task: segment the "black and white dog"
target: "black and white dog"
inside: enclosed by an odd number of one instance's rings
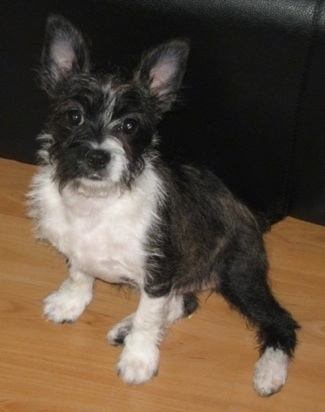
[[[59,289],[44,300],[44,314],[54,322],[74,322],[92,299],[94,282],[97,277],[107,282],[128,284],[139,290],[140,300],[137,310],[108,332],[108,341],[114,345],[125,345],[116,370],[128,384],[142,384],[157,374],[159,358],[159,345],[168,327],[178,319],[193,313],[198,305],[197,292],[211,290],[221,294],[234,307],[238,309],[256,329],[261,356],[255,367],[254,386],[259,395],[266,396],[278,391],[286,381],[288,365],[295,349],[297,324],[286,310],[281,307],[272,294],[267,282],[268,265],[264,247],[262,222],[233,196],[220,180],[210,172],[183,165],[168,166],[160,159],[158,149],[157,125],[163,114],[171,108],[184,75],[189,49],[187,40],[171,40],[146,53],[130,79],[121,79],[117,74],[97,75],[91,73],[88,50],[80,32],[64,18],[54,15],[49,17],[42,57],[41,84],[52,100],[51,113],[45,132],[41,135],[40,164],[29,194],[30,216],[35,220],[38,236],[52,244],[67,258],[69,274]]]

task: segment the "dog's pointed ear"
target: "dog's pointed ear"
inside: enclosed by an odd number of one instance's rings
[[[88,48],[80,32],[66,19],[58,15],[50,15],[47,21],[46,31],[41,61],[41,69],[40,73],[41,83],[41,87],[50,95],[55,94],[56,86],[72,72],[87,72],[90,68]]]
[[[164,112],[170,109],[177,96],[177,92],[181,85],[186,68],[189,51],[189,41],[182,39],[177,39],[165,43],[157,47],[146,53],[143,57],[139,67],[135,73],[135,80],[149,89],[151,95],[155,97],[157,108],[160,112]]]

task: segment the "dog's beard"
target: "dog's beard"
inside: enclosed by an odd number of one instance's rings
[[[95,169],[88,167],[85,161],[85,157],[83,152],[76,151],[74,155],[70,153],[64,152],[54,160],[54,179],[58,182],[60,193],[66,188],[86,197],[106,197],[111,193],[121,192],[130,184],[130,180],[135,178],[130,169],[132,168],[124,150],[120,145],[108,141],[102,145],[101,149],[108,155],[109,160],[104,168]]]
[[[128,182],[130,178],[128,173],[120,171],[115,170],[111,173],[107,172],[96,175],[92,174],[88,176],[75,177],[68,179],[59,181],[59,189],[61,193],[65,189],[72,191],[89,198],[92,197],[98,197],[103,198],[108,196],[111,194],[122,193],[128,185],[127,181]]]

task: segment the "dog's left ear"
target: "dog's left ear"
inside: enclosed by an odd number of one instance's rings
[[[164,112],[170,109],[177,96],[177,92],[181,85],[185,71],[190,47],[188,40],[178,39],[164,43],[145,54],[135,74],[135,80],[148,88],[150,92],[156,99],[157,109],[162,112]]]
[[[59,83],[72,73],[88,72],[90,67],[88,48],[79,30],[72,25],[67,19],[59,15],[50,15],[47,21],[46,31],[41,61],[41,86],[50,96],[55,94],[56,88]]]

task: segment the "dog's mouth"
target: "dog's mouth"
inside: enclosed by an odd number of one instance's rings
[[[92,174],[85,178],[79,178],[74,180],[73,185],[73,189],[78,193],[86,197],[101,197],[99,198],[107,197],[112,190],[113,184],[108,180],[97,174]]]
[[[85,177],[88,179],[92,181],[103,181],[104,179],[103,173],[101,172],[91,172]]]

